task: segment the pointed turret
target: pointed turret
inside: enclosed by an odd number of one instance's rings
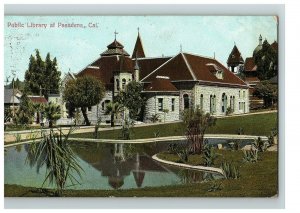
[[[129,56],[129,54],[124,50],[124,46],[119,42],[116,39],[116,35],[119,33],[115,32],[114,31],[115,35],[115,38],[113,42],[107,46],[108,49],[99,55],[104,56],[109,56],[120,55]]]
[[[145,58],[145,53],[143,47],[141,38],[139,32],[139,27],[138,30],[138,34],[134,49],[132,54],[132,58]]]
[[[244,62],[243,57],[242,57],[240,52],[237,47],[235,43],[234,46],[228,58],[227,63],[228,67],[232,72],[237,73],[239,72],[240,68],[240,66],[244,64]]]

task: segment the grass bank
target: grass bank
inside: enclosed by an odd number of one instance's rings
[[[216,159],[214,167],[219,168],[223,160],[224,161],[231,162],[238,167],[241,175],[240,179],[232,180],[227,180],[215,181],[222,183],[222,190],[217,192],[215,195],[218,196],[228,196],[232,197],[237,196],[273,196],[277,194],[278,188],[278,152],[267,152],[259,153],[259,161],[256,163],[249,163],[243,162],[243,151],[233,151],[217,150],[217,153],[221,155]],[[175,162],[179,162],[180,159],[177,155],[165,153],[160,153],[156,156],[164,160]],[[202,157],[198,155],[190,155],[187,164],[194,165],[204,165],[204,161]]]
[[[230,117],[218,118],[216,126],[215,126],[207,130],[207,134],[237,134],[237,129],[241,127],[246,135],[262,135],[260,136],[270,135],[270,131],[277,125],[277,113],[267,113],[265,114],[259,114],[243,116]],[[133,135],[132,139],[154,138],[157,133],[159,137],[172,136],[177,136],[184,135],[184,124],[181,122],[178,123],[164,124],[151,125],[153,126],[135,127],[133,130]],[[109,130],[105,131],[100,131],[100,138],[105,139],[121,139],[121,130]],[[73,134],[72,137],[85,138],[93,138],[94,136],[92,132],[88,133],[83,133]]]

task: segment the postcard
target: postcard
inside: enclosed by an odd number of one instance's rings
[[[278,32],[279,20],[277,16],[5,16],[4,21],[4,127],[4,181],[5,197],[274,197],[278,196],[278,92]]]

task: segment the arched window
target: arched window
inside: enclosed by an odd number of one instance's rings
[[[222,96],[222,113],[225,113],[227,109],[227,97],[225,93],[223,93]]]
[[[122,81],[122,89],[125,89],[126,81],[127,80],[123,78]]]
[[[200,97],[200,110],[203,110],[203,94],[201,94]]]
[[[216,96],[214,95],[210,95],[210,112],[212,115],[215,111],[215,110],[216,100],[215,102]]]
[[[230,96],[230,107],[232,112],[234,112],[234,106],[235,108],[234,104],[235,102],[235,97],[234,96]]]
[[[183,97],[184,105],[184,109],[188,109],[189,107],[189,98],[188,94],[184,94]]]
[[[116,79],[116,86],[118,92],[120,89],[120,84],[119,79]]]
[[[216,95],[214,95],[213,98],[213,113],[217,112],[216,111]]]

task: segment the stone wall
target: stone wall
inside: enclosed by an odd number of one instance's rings
[[[235,88],[223,87],[211,86],[199,85],[195,85],[194,90],[194,106],[200,106],[200,95],[203,94],[203,111],[206,112],[210,112],[210,95],[216,95],[216,111],[215,115],[221,116],[226,114],[222,112],[222,95],[224,92],[227,97],[227,105],[226,110],[230,105],[230,96],[234,96],[235,97],[234,108],[233,114],[237,114],[248,113],[249,111],[249,89]],[[239,109],[239,103],[245,103],[245,112],[243,109]]]
[[[101,118],[101,123],[106,123],[110,122],[110,115],[105,115],[105,111],[106,107],[105,101],[112,101],[112,91],[106,91],[105,94],[104,98],[102,99],[98,105],[92,106],[90,112],[89,110],[87,111],[88,117],[91,123],[92,124],[96,124],[97,120],[97,113],[98,111],[98,116],[102,117]]]
[[[169,121],[174,121],[179,120],[179,96],[174,94],[150,94],[146,96],[147,99],[145,108],[144,119],[145,122],[150,122],[151,115],[152,116],[156,114],[160,117],[159,118],[160,122]],[[163,109],[167,109],[169,111],[166,113],[162,112],[164,111],[159,111],[158,105],[158,101],[159,97],[163,99]],[[175,100],[174,111],[172,111],[172,101],[173,97]]]

